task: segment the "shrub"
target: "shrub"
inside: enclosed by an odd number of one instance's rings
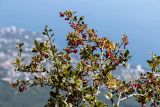
[[[120,65],[124,65],[130,58],[129,50],[125,49],[128,44],[128,37],[124,34],[120,43],[115,43],[110,40],[106,37],[102,37],[98,35],[94,29],[88,27],[88,26],[84,21],[84,16],[80,17],[76,17],[75,12],[67,11],[59,13],[61,17],[65,19],[73,30],[72,32],[69,32],[66,38],[67,43],[66,47],[62,50],[57,49],[53,39],[54,34],[52,33],[52,29],[49,29],[47,25],[42,33],[47,39],[41,42],[35,40],[34,43],[35,44],[32,50],[33,54],[29,63],[26,62],[23,56],[23,43],[17,44],[18,55],[14,63],[16,71],[22,72],[26,72],[34,75],[34,79],[26,81],[22,80],[17,80],[17,82],[11,84],[13,88],[18,88],[19,91],[22,92],[26,90],[27,86],[31,86],[40,85],[41,87],[46,86],[51,87],[50,96],[48,103],[44,106],[49,107],[70,107],[75,106],[80,107],[103,107],[107,106],[107,102],[103,102],[96,97],[101,93],[100,87],[104,86],[108,93],[104,96],[112,102],[112,107],[119,107],[120,102],[125,100],[131,97],[135,97],[138,102],[144,107],[146,103],[150,101],[152,102],[152,106],[156,107],[159,105],[160,97],[160,79],[159,75],[156,75],[159,70],[160,60],[160,56],[153,55],[152,59],[147,61],[152,71],[145,74],[141,74],[141,77],[137,80],[126,82],[116,78],[111,73]],[[75,54],[79,58],[77,59],[74,58]]]

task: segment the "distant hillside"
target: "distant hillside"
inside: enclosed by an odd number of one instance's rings
[[[22,75],[15,73],[12,65],[11,62],[16,55],[16,49],[15,49],[17,41],[18,42],[24,42],[25,44],[25,49],[26,53],[28,52],[33,45],[33,40],[36,39],[40,41],[43,38],[39,34],[34,32],[30,32],[24,29],[20,29],[13,26],[9,27],[0,28],[0,107],[42,107],[47,103],[47,101],[49,94],[49,87],[42,88],[38,88],[36,87],[30,88],[24,93],[20,93],[15,90],[11,88],[8,81],[13,80],[14,80],[20,76],[22,76]]]
[[[37,87],[29,88],[26,92],[22,93],[18,92],[10,87],[8,83],[4,81],[0,80],[0,107],[14,107],[12,106],[17,107],[44,107],[44,106],[47,102],[47,101],[49,94],[49,86],[48,88],[46,87],[41,88]]]

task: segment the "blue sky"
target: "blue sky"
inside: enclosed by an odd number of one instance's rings
[[[19,28],[24,28],[33,31],[42,32],[43,28],[47,24],[54,29],[56,42],[62,48],[65,44],[65,36],[70,29],[66,22],[58,16],[59,11],[70,9],[74,11],[77,11],[79,16],[84,15],[89,26],[95,28],[98,32],[99,35],[106,36],[112,40],[117,42],[121,40],[121,36],[125,33],[128,35],[130,43],[129,48],[133,56],[131,62],[133,64],[140,64],[146,66],[146,59],[150,58],[150,53],[152,52],[160,54],[160,0],[0,0],[0,27],[11,26],[13,25]]]

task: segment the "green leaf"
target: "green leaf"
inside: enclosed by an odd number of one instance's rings
[[[46,32],[42,32],[43,35],[47,35],[47,33]]]
[[[56,97],[57,93],[56,93],[52,91],[50,91],[50,94],[52,97]]]
[[[78,68],[81,72],[83,65],[82,67],[82,63],[80,62],[78,62]]]
[[[74,106],[70,103],[68,103],[68,107],[72,107]]]
[[[80,21],[84,20],[84,16],[82,16],[79,18],[79,22]]]
[[[124,54],[125,57],[128,57],[129,53],[129,50],[126,50]]]
[[[157,60],[160,60],[160,56],[157,56]]]
[[[70,84],[74,84],[75,82],[73,78],[69,78],[68,81]]]
[[[38,52],[37,48],[33,47],[35,48],[32,48],[32,52]]]
[[[75,81],[77,85],[77,86],[81,86],[82,82],[80,79],[79,79],[75,80]]]
[[[39,45],[37,40],[35,40],[34,43],[37,48],[38,46]]]
[[[107,105],[102,102],[98,100],[96,100],[96,107],[109,107]]]
[[[38,80],[38,77],[36,76],[33,77],[35,78],[33,79]]]
[[[85,99],[90,100],[92,99],[92,96],[90,94],[86,94]]]
[[[118,107],[118,105],[114,104],[113,103],[113,107]]]
[[[106,99],[112,99],[113,98],[113,94],[109,92],[110,93],[108,93],[105,95]]]
[[[150,60],[147,60],[147,63],[150,65],[154,62]]]
[[[50,29],[49,28],[49,32],[52,32],[54,30]]]
[[[69,66],[67,69],[67,71],[70,71],[72,68],[72,66]]]
[[[44,42],[41,42],[40,45],[41,48],[43,48],[44,44]]]
[[[64,73],[67,77],[68,73],[69,73],[67,69],[68,69],[68,65],[67,64],[64,68]]]
[[[19,66],[20,65],[20,61],[17,57],[16,59],[16,65]]]
[[[86,105],[83,101],[81,107],[86,107]]]
[[[45,28],[45,32],[48,32],[48,25],[46,25]]]

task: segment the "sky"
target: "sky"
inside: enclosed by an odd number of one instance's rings
[[[55,35],[56,42],[58,46],[63,47],[65,46],[65,37],[68,31],[71,31],[68,24],[61,18],[59,18],[59,11],[70,10],[76,11],[78,16],[85,16],[85,19],[89,26],[97,30],[97,33],[102,36],[106,36],[110,39],[116,42],[120,42],[121,38],[124,33],[128,35],[129,40],[129,44],[128,48],[131,52],[132,56],[130,63],[134,65],[140,64],[143,66],[147,66],[146,60],[150,58],[152,52],[160,55],[160,0],[0,0],[0,27],[13,26],[20,28],[24,28],[30,31],[42,32],[46,24],[53,28]]]

